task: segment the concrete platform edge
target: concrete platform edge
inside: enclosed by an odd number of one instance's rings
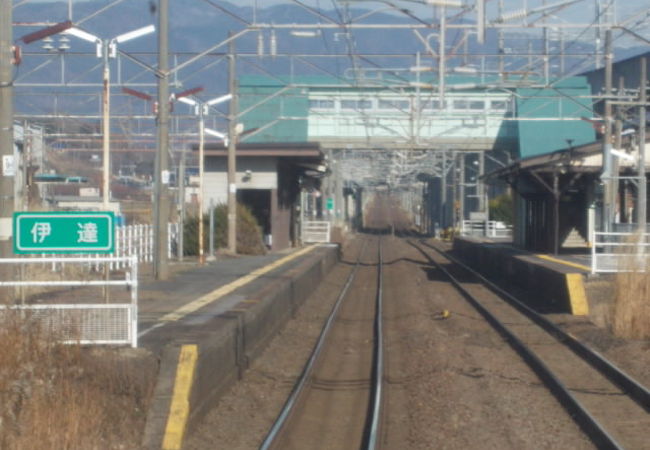
[[[195,344],[198,348],[198,358],[188,394],[189,412],[183,435],[188,435],[231,385],[240,378],[252,360],[259,356],[270,340],[294,314],[329,271],[339,260],[339,248],[335,246],[321,248],[307,256],[305,260],[249,297],[230,311],[214,318],[212,325],[196,330],[189,328],[174,341],[166,345],[161,354],[159,375],[146,421],[142,444],[145,449],[162,449],[168,420],[171,413],[172,398],[180,359],[181,348],[185,344]]]
[[[453,251],[462,261],[504,289],[517,296],[512,287],[524,294],[529,298],[519,300],[529,300],[553,312],[585,315],[589,313],[582,283],[583,275],[572,268],[559,265],[555,267],[534,255],[517,254],[514,250],[501,245],[493,245],[460,238],[456,238],[453,243]],[[582,297],[578,298],[579,293]]]

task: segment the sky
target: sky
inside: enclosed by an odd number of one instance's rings
[[[635,12],[649,7],[647,0],[615,0],[617,12],[620,17],[628,17]],[[527,7],[531,9],[539,7],[544,4],[555,4],[561,0],[503,0],[505,11],[512,11]],[[574,20],[584,16],[585,7],[592,12],[595,4],[598,0],[582,0],[571,6],[563,13],[571,17],[570,20]],[[240,6],[257,6],[261,8],[267,6],[293,3],[289,0],[243,0],[227,1],[216,1],[216,3],[229,3]],[[426,0],[393,0],[393,3],[416,11],[421,10],[428,10],[432,6],[421,4]],[[340,5],[345,1],[337,0],[300,0],[304,4],[325,9],[332,9],[335,2]],[[488,11],[496,14],[498,0],[487,0],[486,7]],[[356,0],[351,2],[363,7],[364,3],[368,7],[381,5],[381,2]],[[73,4],[82,2],[93,1],[99,3],[108,4],[111,0],[72,0]],[[67,2],[67,0],[26,0],[35,3]],[[462,0],[467,4],[472,4],[475,0]],[[14,4],[23,3],[25,0],[14,0]],[[603,5],[609,0],[599,0]]]
[[[569,24],[590,24],[594,22],[596,17],[596,4],[607,5],[610,1],[614,4],[615,15],[619,22],[631,17],[645,18],[645,23],[641,26],[636,26],[635,31],[650,40],[650,17],[643,11],[650,11],[650,5],[647,0],[574,0],[574,3],[561,10],[556,16],[549,18],[550,22]],[[564,0],[501,0],[504,6],[504,13],[511,13],[525,9],[529,11],[543,6],[561,3]],[[401,8],[407,8],[423,18],[431,18],[433,6],[424,4],[425,0],[391,0],[391,2]],[[228,3],[239,6],[256,6],[260,8],[268,6],[284,4],[289,5],[294,3],[290,0],[210,0],[216,4],[224,5]],[[316,8],[331,10],[337,6],[345,5],[345,0],[300,0],[303,4]],[[371,9],[385,9],[385,4],[377,1],[349,0],[355,7]],[[494,20],[497,16],[499,0],[486,0],[487,17]],[[14,6],[26,3],[57,2],[68,3],[68,0],[13,0]],[[99,7],[111,4],[114,0],[72,0],[72,4],[91,1],[97,3]],[[476,0],[461,0],[466,4],[474,4]],[[205,3],[201,0],[196,0],[197,6]],[[449,16],[455,8],[450,8],[447,15]],[[636,43],[631,45],[637,45],[641,42],[635,39]],[[475,18],[473,13],[469,18]]]

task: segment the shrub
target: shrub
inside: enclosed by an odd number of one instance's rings
[[[266,248],[263,243],[263,239],[261,229],[249,208],[241,204],[237,204],[237,252],[241,254],[257,255],[266,253]],[[221,204],[214,209],[214,219],[215,227],[214,232],[215,248],[226,248],[228,244],[227,241],[227,205]],[[198,216],[193,216],[186,219],[184,227],[184,251],[185,255],[197,256],[198,252]],[[209,243],[209,214],[203,214],[204,228],[204,251],[207,252]]]
[[[510,225],[513,223],[513,199],[511,195],[506,193],[498,196],[489,201],[489,212],[490,220],[500,221]]]

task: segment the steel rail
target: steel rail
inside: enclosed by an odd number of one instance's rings
[[[494,292],[502,297],[513,307],[525,315],[559,341],[568,347],[586,362],[599,371],[608,379],[624,391],[638,404],[648,412],[650,412],[650,390],[627,374],[598,352],[592,349],[519,300],[471,268],[449,255],[443,253],[438,249],[425,242],[421,242],[425,246],[434,250],[446,258],[470,272],[479,279]]]
[[[345,297],[356,275],[361,264],[361,257],[365,252],[368,241],[366,240],[363,245],[359,254],[354,268],[349,275],[322,329],[315,345],[300,375],[276,420],[258,449],[263,450],[267,450],[271,448],[279,437],[298,401],[313,371],[316,362],[322,350]]]
[[[383,367],[383,326],[382,322],[383,312],[383,266],[382,241],[380,236],[378,243],[378,272],[377,283],[376,306],[373,340],[374,340],[373,351],[372,384],[371,382],[371,401],[369,407],[370,412],[364,433],[364,443],[363,448],[370,450],[379,449],[380,423],[382,409]]]
[[[597,447],[603,449],[624,449],[583,406],[562,382],[542,360],[504,324],[467,291],[455,277],[421,248],[412,242],[407,241],[428,260],[447,276],[451,282],[461,294],[509,344],[526,362],[540,378]],[[455,263],[457,262],[436,248],[423,242],[421,244],[434,250],[444,257]],[[463,268],[467,266],[460,264]]]

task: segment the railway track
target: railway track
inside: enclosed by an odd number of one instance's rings
[[[410,244],[414,247],[440,272],[446,275],[463,296],[507,341],[532,369],[563,406],[593,443],[599,448],[623,449],[650,448],[650,392],[602,356],[559,328],[554,324],[472,270],[451,257],[438,247],[421,241],[409,240]]]
[[[367,237],[359,251],[356,263],[338,297],[302,372],[278,417],[261,445],[260,449],[283,448],[360,448],[373,449],[377,447],[380,434],[383,368],[382,293],[382,255],[381,236]],[[329,444],[323,444],[326,439],[335,441]]]

